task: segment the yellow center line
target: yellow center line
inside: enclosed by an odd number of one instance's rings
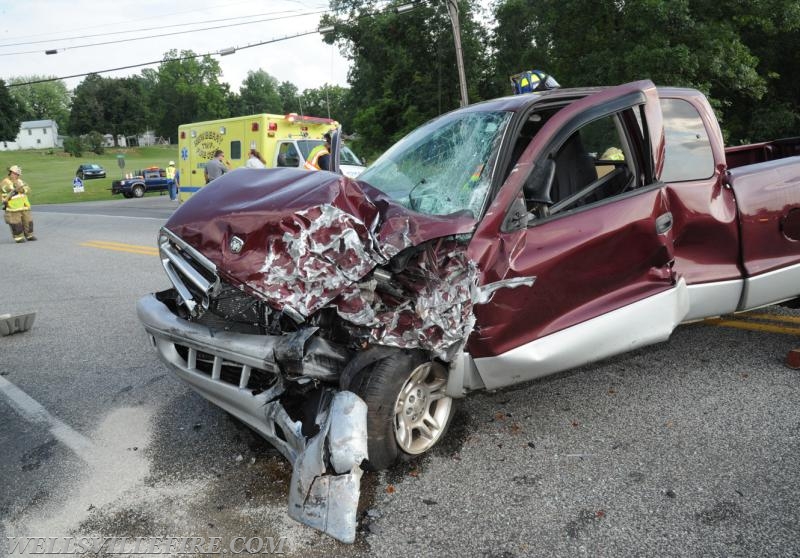
[[[762,313],[746,313],[741,315],[744,317],[759,320],[774,321],[800,324],[800,317],[793,316],[777,315]]]
[[[790,316],[786,316],[767,314],[743,314],[735,317],[717,318],[706,319],[703,323],[723,327],[729,327],[739,329],[791,335],[800,335],[800,327],[792,327],[780,325],[781,322],[786,323],[800,323],[800,319]],[[750,321],[745,318],[752,318],[762,320],[777,322],[773,324]]]
[[[116,251],[156,256],[160,253],[157,248],[150,246],[145,246],[106,241],[93,240],[91,241],[81,242],[80,246]]]

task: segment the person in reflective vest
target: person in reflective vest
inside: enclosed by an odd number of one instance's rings
[[[10,226],[12,232],[13,238],[16,243],[23,243],[26,239],[32,241],[37,239],[33,235],[33,223],[30,214],[31,207],[23,184],[18,184],[13,192],[8,195],[5,204],[5,211],[6,221]]]
[[[27,196],[30,192],[30,187],[21,180],[22,169],[18,166],[14,165],[9,168],[8,176],[3,179],[0,183],[0,199],[5,210],[4,218],[6,223],[10,225],[12,236],[17,242],[21,242],[26,239],[31,240],[37,240],[33,234],[33,224],[30,209],[30,205]],[[19,189],[24,194],[27,205],[27,211],[20,210],[12,212],[8,211],[8,202],[12,196],[17,197]],[[17,240],[16,224],[21,224],[23,236],[22,240]]]
[[[329,170],[329,163],[331,143],[331,136],[330,132],[326,132],[323,137],[325,141],[325,143],[314,148],[310,153],[304,164],[304,168],[308,170]]]
[[[165,175],[169,182],[168,184],[170,200],[174,202],[177,198],[177,188],[176,169],[176,165],[174,161],[170,161],[165,171]]]

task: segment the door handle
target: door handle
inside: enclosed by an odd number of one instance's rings
[[[657,217],[655,222],[657,234],[664,234],[668,232],[672,227],[673,223],[673,217],[670,211]]]

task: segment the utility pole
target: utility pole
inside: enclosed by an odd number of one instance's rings
[[[461,39],[459,19],[459,12],[457,0],[445,0],[451,20],[453,31],[455,46],[457,67],[458,71],[461,96],[461,106],[468,106],[468,101],[467,87],[463,60],[463,52],[461,44]]]

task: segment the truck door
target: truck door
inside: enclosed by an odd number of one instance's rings
[[[517,278],[536,278],[532,286],[498,289],[487,303],[475,305],[476,327],[467,344],[486,387],[492,389],[563,370],[667,338],[689,309],[685,283],[673,273],[672,217],[665,189],[657,178],[663,159],[664,144],[658,95],[652,83],[645,81],[603,90],[559,109],[529,109],[512,144],[517,146],[529,129],[538,128],[481,221],[468,249],[472,259],[478,263],[482,285]]]

